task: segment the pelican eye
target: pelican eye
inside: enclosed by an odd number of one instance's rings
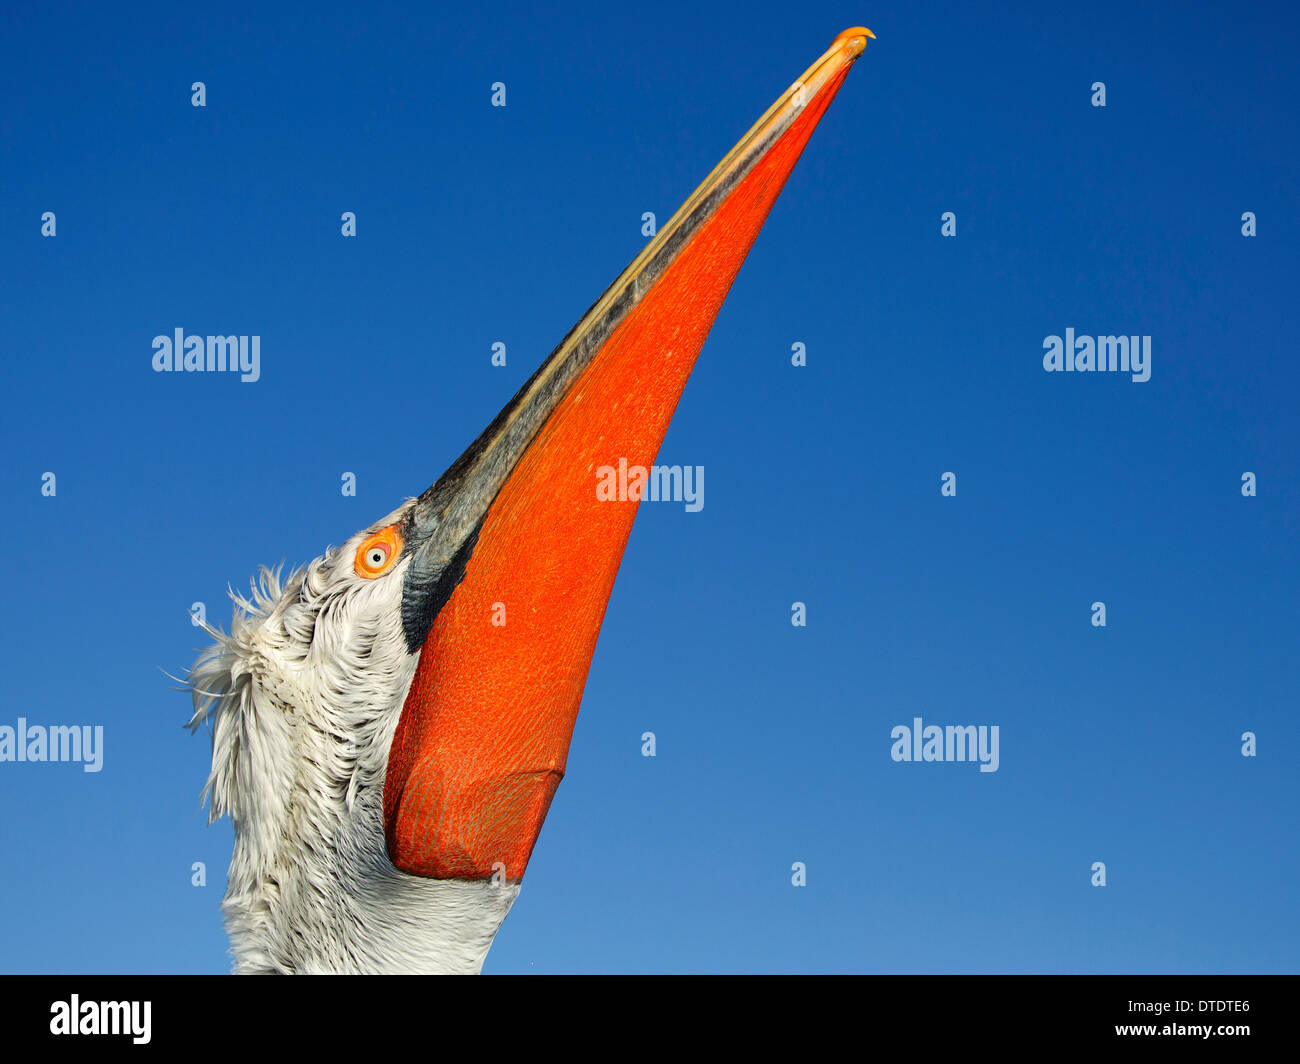
[[[377,532],[366,538],[358,548],[355,558],[355,571],[358,576],[369,579],[383,575],[391,566],[400,553],[403,541],[394,527],[390,526]]]

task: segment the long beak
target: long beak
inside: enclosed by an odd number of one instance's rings
[[[599,630],[635,514],[636,502],[601,501],[596,490],[601,467],[651,467],[689,374],[730,286],[809,137],[872,33],[862,27],[842,32],[823,55],[775,102],[607,290],[476,441],[416,503],[406,534],[406,550],[412,553],[403,588],[402,618],[408,649],[421,655],[390,751],[384,796],[386,840],[393,864],[407,872],[432,878],[521,878],[560,779]]]

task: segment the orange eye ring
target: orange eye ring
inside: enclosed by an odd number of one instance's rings
[[[386,573],[400,554],[402,547],[402,539],[394,526],[389,526],[367,537],[358,548],[354,560],[355,573],[363,579],[374,579]]]

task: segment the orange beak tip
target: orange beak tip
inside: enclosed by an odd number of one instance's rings
[[[852,57],[856,58],[864,52],[868,38],[875,39],[875,35],[870,29],[863,27],[852,27],[841,32],[832,42],[832,46],[843,42],[847,45],[847,49]]]

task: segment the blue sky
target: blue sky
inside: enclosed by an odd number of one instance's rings
[[[129,17],[95,4],[5,11],[0,80],[0,269],[5,385],[0,485],[9,571],[0,618],[1,721],[104,726],[104,768],[0,763],[0,971],[224,971],[229,967],[218,908],[232,833],[199,810],[209,745],[181,728],[190,706],[162,671],[181,674],[203,642],[186,613],[195,600],[228,625],[226,593],[264,563],[301,564],[429,486],[643,244],[641,213],[667,217],[776,96],[848,25],[878,33],[820,126],[722,309],[659,457],[707,468],[705,509],[643,504],[609,607],[560,792],[485,971],[1295,971],[1300,950],[1296,684],[1300,480],[1296,469],[1297,17],[1292,7],[1101,3],[1058,14],[1030,4],[739,5],[493,5],[482,14],[380,4],[279,15],[259,5],[143,6]],[[261,380],[153,373],[151,339],[174,330],[261,335]],[[918,716],[927,723],[998,725],[1001,766],[894,763],[890,730]],[[1152,378],[1043,372],[1043,340],[1065,332],[1152,336]],[[357,472],[357,497],[339,495],[341,472]],[[789,624],[793,601],[808,603],[807,628]],[[644,730],[657,733],[657,757],[639,756]],[[208,886],[190,886],[192,862],[207,863]],[[943,472],[957,473],[957,497],[940,497]],[[1242,732],[1258,735],[1258,757],[1241,756]],[[41,212],[56,212],[57,236],[41,237]],[[341,237],[339,214],[351,210],[359,235]],[[792,862],[807,863],[807,887],[791,886]],[[507,344],[507,367],[489,365],[493,342]],[[1258,475],[1258,496],[1241,496],[1242,472]],[[494,81],[507,85],[507,107],[489,106]],[[1107,627],[1090,624],[1092,602],[1107,603]],[[808,366],[790,366],[792,343],[807,345]]]

